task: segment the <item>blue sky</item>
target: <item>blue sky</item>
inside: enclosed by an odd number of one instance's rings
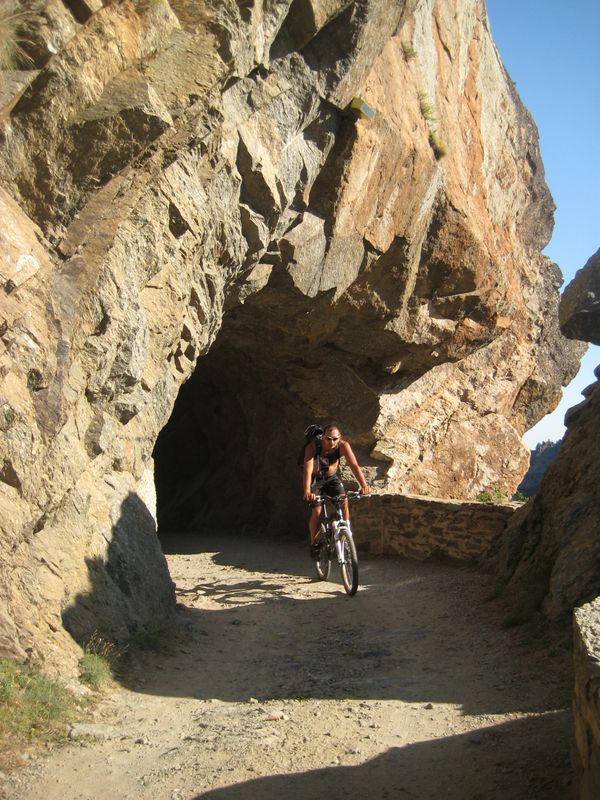
[[[572,0],[568,4],[561,0],[486,0],[492,33],[504,64],[514,82],[522,100],[532,114],[538,126],[546,179],[557,206],[553,238],[544,252],[560,266],[567,284],[600,246],[600,33],[600,0]],[[600,362],[600,348],[590,346],[577,377],[563,392],[561,404],[523,437],[530,447],[545,439],[558,440],[564,433],[563,419],[565,411],[582,400],[581,391],[595,380],[593,370]]]

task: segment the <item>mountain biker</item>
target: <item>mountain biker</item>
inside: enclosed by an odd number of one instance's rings
[[[333,497],[344,494],[345,490],[339,475],[340,460],[343,456],[359,484],[362,493],[367,495],[370,491],[360,467],[349,443],[342,438],[340,427],[335,423],[330,423],[324,427],[322,437],[314,439],[306,447],[304,457],[303,476],[304,500],[313,502],[317,494]],[[321,513],[321,505],[312,507],[309,520],[310,546],[311,557],[316,560],[319,558],[319,546],[316,541],[319,529],[319,521]],[[348,500],[344,500],[342,508],[344,520],[349,520]]]

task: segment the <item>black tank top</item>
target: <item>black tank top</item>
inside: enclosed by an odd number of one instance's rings
[[[318,468],[318,473],[323,476],[327,475],[330,467],[340,461],[340,446],[338,445],[326,454],[322,452],[318,454],[317,458]],[[336,469],[333,474],[335,474]]]

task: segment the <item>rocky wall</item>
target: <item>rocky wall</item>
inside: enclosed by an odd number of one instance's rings
[[[574,733],[573,760],[579,786],[578,796],[583,800],[600,797],[600,646],[600,492],[600,364],[595,371],[597,381],[584,390],[582,401],[567,412],[565,419],[567,430],[557,457],[547,470],[535,497],[515,513],[495,548],[497,573],[511,598],[517,596],[531,608],[540,609],[555,622],[564,623],[574,614],[574,661],[575,681],[573,703],[575,727]],[[565,290],[560,310],[561,326],[567,335],[583,338],[594,344],[600,343],[600,318],[598,314],[598,299],[600,292],[600,250],[588,260]]]
[[[562,295],[559,310],[559,323],[564,334],[570,338],[589,342],[595,345],[600,345],[600,248],[576,274],[574,279],[565,289]]]
[[[566,432],[558,454],[546,472],[535,497],[514,515],[497,552],[496,570],[510,593],[530,594],[532,603],[541,607],[548,617],[562,621],[569,620],[573,609],[596,598],[600,593],[600,495],[598,491],[600,480],[600,379],[584,390],[582,401],[568,411],[565,417]],[[564,291],[565,303],[560,317],[566,331],[589,336],[591,341],[600,341],[597,310],[597,297],[593,287],[599,285],[600,262],[597,252]],[[600,364],[595,370],[595,378],[600,378]]]
[[[360,551],[377,555],[394,555],[421,560],[433,557],[450,558],[459,561],[474,563],[480,562],[489,549],[502,535],[507,523],[514,511],[513,506],[453,501],[393,494],[369,495],[352,504],[352,515],[356,542]]]
[[[596,800],[600,795],[600,598],[574,611],[574,662],[575,682],[573,704],[575,735],[573,757],[579,800]]]
[[[514,490],[526,468],[528,455],[520,435],[558,402],[561,386],[576,370],[581,347],[562,338],[556,324],[560,271],[539,253],[551,235],[553,203],[544,180],[535,126],[499,60],[482,0],[248,0],[121,0],[72,3],[40,0],[21,40],[26,56],[2,83],[0,117],[0,422],[3,433],[0,457],[0,647],[21,658],[32,652],[56,665],[75,667],[81,642],[95,630],[119,640],[172,615],[176,601],[145,497],[154,454],[159,511],[189,528],[229,507],[245,521],[280,532],[299,498],[299,477],[294,470],[298,436],[308,422],[338,416],[374,486],[383,491],[428,491],[437,496],[473,498],[482,490]]]

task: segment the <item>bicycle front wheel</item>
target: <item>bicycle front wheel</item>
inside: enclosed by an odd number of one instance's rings
[[[315,569],[320,580],[327,580],[330,574],[331,566],[331,560],[330,539],[324,525],[321,525],[320,528],[317,541],[320,546],[319,558],[315,562]]]
[[[345,532],[340,535],[340,540],[342,553],[341,572],[343,584],[348,595],[352,596],[357,592],[359,578],[358,571],[358,562],[355,544],[351,535]]]

